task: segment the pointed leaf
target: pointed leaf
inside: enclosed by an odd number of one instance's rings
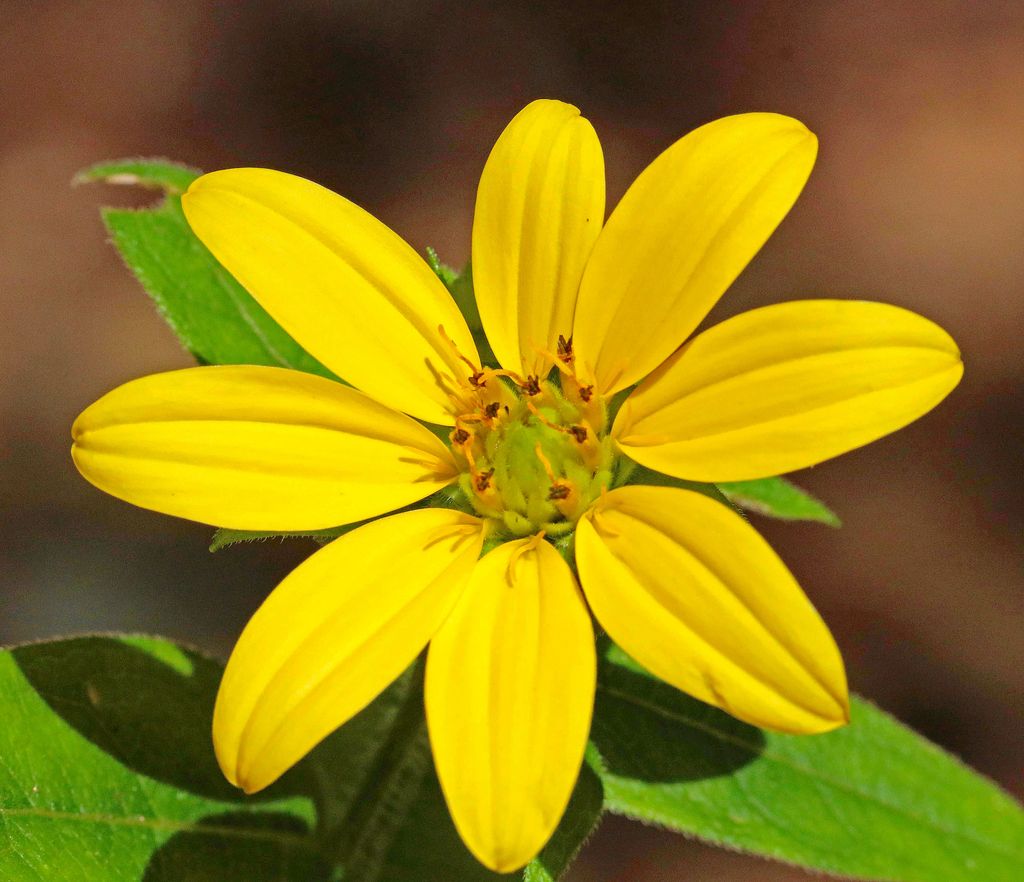
[[[103,209],[103,218],[115,246],[185,347],[203,364],[243,364],[281,366],[338,379],[297,344],[215,259],[189,228],[180,207],[180,194],[200,173],[162,160],[130,160],[99,164],[81,173],[75,180],[159,187],[166,193],[164,202],[143,210]]]
[[[209,736],[209,719],[221,665],[164,641],[94,637],[33,644],[0,653],[0,837],[0,878],[6,880],[73,879],[77,882],[213,878],[251,882],[327,878],[329,870],[311,834],[315,816],[312,800],[292,794],[300,776],[261,799],[245,799],[219,775]]]
[[[456,281],[459,275],[458,271],[440,261],[438,254],[433,247],[426,247],[427,261],[430,267],[435,274],[450,291],[454,282]]]
[[[757,730],[654,679],[614,645],[607,652],[600,670],[592,737],[603,764],[601,775],[608,809],[731,847],[842,876],[903,882],[945,882],[952,879],[1003,882],[1024,878],[1024,810],[994,785],[862,699],[853,701],[851,724],[822,736],[789,736]]]
[[[259,542],[271,539],[304,538],[312,539],[322,545],[353,529],[364,522],[357,523],[340,527],[302,532],[283,533],[270,531],[236,530],[225,528],[216,529],[209,550],[215,552],[232,545],[244,543]]]
[[[839,517],[815,497],[783,477],[774,477],[761,479],[717,484],[718,489],[735,505],[761,515],[787,521],[813,521],[836,527],[842,526]]]
[[[109,636],[56,640],[0,652],[0,856],[0,877],[7,882],[38,882],[40,878],[81,882],[176,882],[183,879],[225,882],[327,882],[342,864],[346,880],[490,879],[495,877],[475,861],[458,839],[434,776],[425,732],[421,678],[414,666],[368,707],[332,735],[275,785],[253,798],[230,786],[216,764],[209,726],[222,665],[192,650],[157,638]],[[602,803],[600,782],[586,767],[560,828],[534,864],[549,874],[534,879],[556,879],[596,822]]]

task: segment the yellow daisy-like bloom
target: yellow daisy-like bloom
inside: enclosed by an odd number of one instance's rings
[[[564,811],[582,762],[593,706],[597,665],[590,612],[623,649],[663,680],[752,724],[791,733],[823,733],[849,719],[843,662],[828,630],[783,563],[740,515],[703,495],[674,487],[623,484],[633,461],[673,477],[709,482],[761,478],[809,466],[894,431],[931,409],[957,384],[963,369],[955,342],[937,325],[900,308],[867,302],[803,301],[760,308],[723,322],[682,345],[789,210],[814,165],[816,139],[799,121],[765,112],[728,117],[698,128],[665,151],[637,179],[605,225],[604,161],[596,133],[573,106],[544,99],[521,111],[497,141],[480,180],[473,231],[473,266],[479,317],[501,368],[482,365],[464,317],[429,266],[391,230],[345,199],[304,179],[264,169],[234,169],[199,177],[181,200],[189,224],[216,257],[299,343],[355,388],[292,370],[245,366],[200,367],[130,381],[85,410],[74,426],[74,462],[95,486],[140,506],[223,527],[289,532],[325,528],[375,517],[424,499],[449,484],[464,508],[422,506],[360,526],[315,553],[276,588],[246,627],[228,663],[216,704],[213,739],[225,776],[249,793],[265,787],[380,693],[427,645],[426,712],[437,772],[455,824],[470,850],[492,870],[511,871],[527,863],[547,841]],[[642,380],[610,422],[609,399]],[[579,581],[557,547],[573,539]],[[448,446],[417,420],[451,427]],[[485,537],[508,539],[481,558]]]

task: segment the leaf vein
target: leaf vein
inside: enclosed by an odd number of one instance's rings
[[[21,817],[36,817],[55,820],[78,821],[116,826],[136,827],[156,831],[185,832],[229,838],[273,842],[287,847],[315,851],[309,837],[268,829],[250,829],[213,824],[209,825],[171,819],[141,816],[131,817],[119,817],[114,815],[72,812],[40,808],[0,808],[0,820]]]

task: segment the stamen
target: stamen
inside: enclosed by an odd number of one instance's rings
[[[537,376],[533,375],[526,379],[525,383],[521,383],[520,387],[525,393],[531,397],[540,394],[541,388],[539,380]]]
[[[485,367],[480,370],[480,375],[483,379],[480,386],[486,385],[487,381],[493,377],[504,376],[510,376],[510,372],[502,369],[489,368]]]
[[[535,452],[543,467],[551,484],[551,489],[547,496],[548,501],[554,502],[555,506],[562,515],[567,518],[572,516],[579,503],[577,489],[574,483],[557,477],[549,461],[543,453],[539,441],[535,448]]]
[[[435,371],[435,376],[439,384],[446,393],[448,398],[456,407],[458,411],[471,410],[474,405],[472,400],[465,397],[464,391],[466,387],[462,385],[455,379],[448,374],[439,371]]]
[[[467,422],[476,422],[490,424],[491,419],[484,415],[472,413],[465,414],[462,414],[456,418],[456,426],[462,428],[461,424]]]
[[[524,383],[523,379],[519,374],[507,369],[489,369],[494,376],[505,376],[511,379],[517,385],[521,387]]]
[[[495,472],[494,468],[491,468],[482,472],[474,473],[474,484],[477,491],[482,493],[490,487],[492,478]]]
[[[444,330],[443,325],[438,325],[438,333],[456,359],[466,364],[470,368],[470,373],[465,380],[454,379],[449,375],[438,371],[438,377],[448,389],[454,390],[454,394],[449,391],[449,397],[462,411],[471,411],[481,404],[478,393],[486,388],[488,379],[493,375],[493,371],[486,370],[479,366],[461,352]],[[472,397],[466,398],[465,390],[471,390]]]
[[[543,358],[552,363],[563,374],[569,377],[574,377],[573,372],[569,366],[571,363],[571,354],[568,362],[559,354],[557,355],[542,347],[533,346],[534,351]],[[559,349],[561,352],[561,344],[564,339],[560,335],[559,340]]]
[[[495,472],[494,468],[479,470],[471,449],[468,445],[463,452],[467,459],[470,467],[469,479],[469,487],[463,487],[467,492],[472,491],[480,504],[486,509],[490,516],[498,516],[504,509],[500,492],[493,479]]]
[[[549,460],[547,458],[542,451],[541,444],[538,442],[535,447],[535,453],[544,468],[545,471],[550,482],[554,485],[560,481],[555,474]]]
[[[528,408],[534,416],[550,429],[563,433],[568,433],[571,431],[564,427],[556,425],[543,416],[532,402],[528,401],[526,403]]]
[[[452,339],[448,336],[444,330],[443,325],[439,324],[437,328],[438,332],[452,353],[460,360],[467,364],[475,373],[479,372],[480,368],[464,355],[460,351]]]
[[[482,407],[488,406],[496,402],[499,408],[507,408],[514,403],[515,399],[514,395],[503,382],[490,382],[491,380],[500,376],[510,376],[514,382],[519,382],[518,378],[509,371],[489,368],[483,368],[476,374],[470,378],[470,382],[473,386],[477,406]]]
[[[566,399],[578,409],[581,418],[579,422],[593,429],[595,433],[601,432],[605,425],[607,417],[607,408],[604,400],[596,391],[595,383],[586,383],[578,376],[574,375],[571,382],[562,382],[562,392]]]
[[[588,430],[585,426],[579,425],[573,425],[566,430],[571,434],[577,442],[581,444],[585,443],[588,437]]]
[[[476,439],[475,433],[462,426],[459,419],[456,419],[456,426],[449,435],[449,441],[453,450],[463,456],[469,461],[472,457],[471,449]]]

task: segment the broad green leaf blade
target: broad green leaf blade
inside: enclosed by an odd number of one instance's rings
[[[762,515],[782,520],[797,521],[813,521],[836,527],[842,526],[839,517],[815,497],[783,477],[773,477],[754,480],[716,484],[722,493],[737,506]]]
[[[311,799],[291,795],[287,783],[258,799],[246,799],[220,776],[210,743],[209,720],[221,666],[189,650],[149,639],[81,638],[26,646],[0,653],[0,877],[7,882],[42,879],[81,882],[195,879],[254,881],[328,879],[329,865],[321,858],[311,833],[315,815]]]
[[[850,725],[822,736],[788,736],[757,730],[660,682],[612,645],[601,663],[592,739],[603,765],[601,774],[608,810],[659,824],[721,844],[819,870],[866,879],[931,882],[967,879],[979,882],[1014,882],[1024,878],[1024,811],[993,784],[863,700],[854,699]]]
[[[209,725],[223,665],[171,642],[147,637],[86,637],[33,644],[0,653],[0,879],[11,882],[45,879],[93,882],[208,880],[212,882],[325,882],[342,874],[347,881],[492,878],[459,842],[433,773],[423,715],[422,672],[416,665],[268,790],[248,798],[223,779],[213,752]],[[586,767],[561,827],[535,864],[542,880],[557,878],[595,823],[602,806],[601,784]]]
[[[141,210],[103,209],[103,220],[121,256],[155,302],[159,310],[184,345],[203,364],[248,364],[286,367],[339,379],[293,340],[214,258],[190,229],[181,210],[179,195],[199,173],[161,161],[136,160],[101,164],[80,174],[77,180],[101,180],[114,183],[132,183],[165,189],[165,200],[155,207]]]

